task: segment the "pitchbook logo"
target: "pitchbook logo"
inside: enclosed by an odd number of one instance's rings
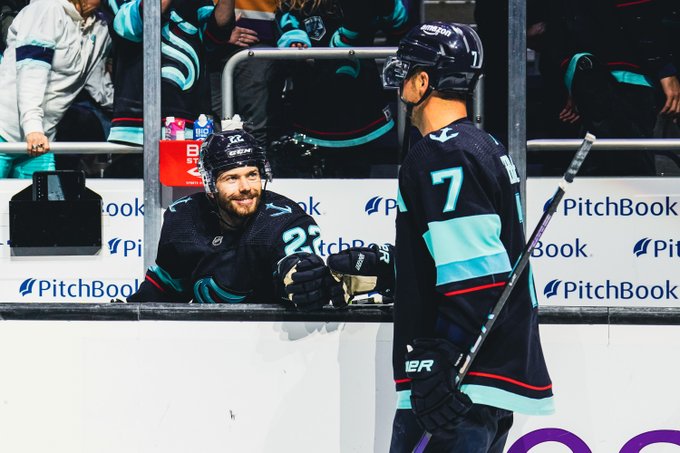
[[[657,240],[645,237],[636,242],[633,248],[633,254],[637,257],[644,255],[648,255],[658,259],[660,257],[665,258],[676,258],[680,257],[680,240],[671,239],[665,240]]]
[[[22,296],[25,296],[32,293],[34,284],[37,280],[33,278],[29,278],[22,282],[20,286],[19,291]]]
[[[110,299],[120,297],[127,298],[139,289],[140,282],[137,278],[131,283],[124,284],[107,282],[100,280],[88,280],[80,278],[68,281],[55,279],[44,279],[28,278],[19,285],[19,292],[22,297],[30,295],[42,298],[60,299],[67,298],[71,299],[94,298],[105,298]]]
[[[545,286],[544,291],[544,295],[548,298],[555,296],[558,293],[559,287],[562,282],[561,280],[557,279],[551,281]]]
[[[142,239],[134,240],[126,240],[119,238],[114,238],[108,241],[109,251],[111,255],[116,255],[124,257],[142,257]]]
[[[678,285],[668,280],[654,284],[641,284],[628,281],[613,281],[608,279],[602,282],[580,281],[563,281],[559,279],[554,279],[547,283],[543,290],[546,298],[557,296],[563,299],[596,300],[622,300],[641,299],[664,300],[678,300]]]
[[[377,213],[383,213],[387,217],[397,206],[396,199],[390,198],[384,198],[380,196],[376,196],[369,199],[365,205],[364,209],[367,214],[370,215]]]

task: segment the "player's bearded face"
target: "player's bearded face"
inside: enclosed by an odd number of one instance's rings
[[[225,172],[219,175],[216,182],[217,194],[217,200],[219,208],[228,215],[236,217],[247,217],[253,214],[256,210],[260,202],[262,190],[262,186],[260,174],[257,167],[240,167]]]

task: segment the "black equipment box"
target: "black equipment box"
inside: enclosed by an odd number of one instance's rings
[[[93,255],[99,252],[102,242],[102,197],[85,186],[85,174],[81,171],[62,170],[37,172],[33,176],[33,184],[14,195],[9,202],[10,245],[12,255],[19,256],[54,255]]]

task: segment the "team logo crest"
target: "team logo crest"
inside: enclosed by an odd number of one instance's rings
[[[317,41],[321,40],[325,36],[326,32],[325,24],[320,16],[313,16],[304,20],[305,29],[310,39]]]

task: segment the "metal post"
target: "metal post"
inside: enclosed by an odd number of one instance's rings
[[[477,84],[473,93],[473,97],[472,118],[474,125],[479,129],[484,129],[484,74],[481,74],[478,80]]]
[[[161,9],[161,0],[148,0],[144,2],[143,15],[143,35],[144,39],[143,68],[143,89],[144,120],[143,124],[144,140],[144,260],[145,268],[153,264],[156,256],[158,241],[160,237],[161,215],[161,206],[159,170],[159,150],[161,115],[161,99],[160,82],[161,66],[160,51],[161,31],[160,27]]]
[[[521,194],[522,200],[526,200],[526,5],[525,0],[508,0],[508,6],[508,128],[508,150],[521,179]],[[523,202],[523,210],[526,211],[525,204]],[[526,219],[526,212],[522,215]]]

